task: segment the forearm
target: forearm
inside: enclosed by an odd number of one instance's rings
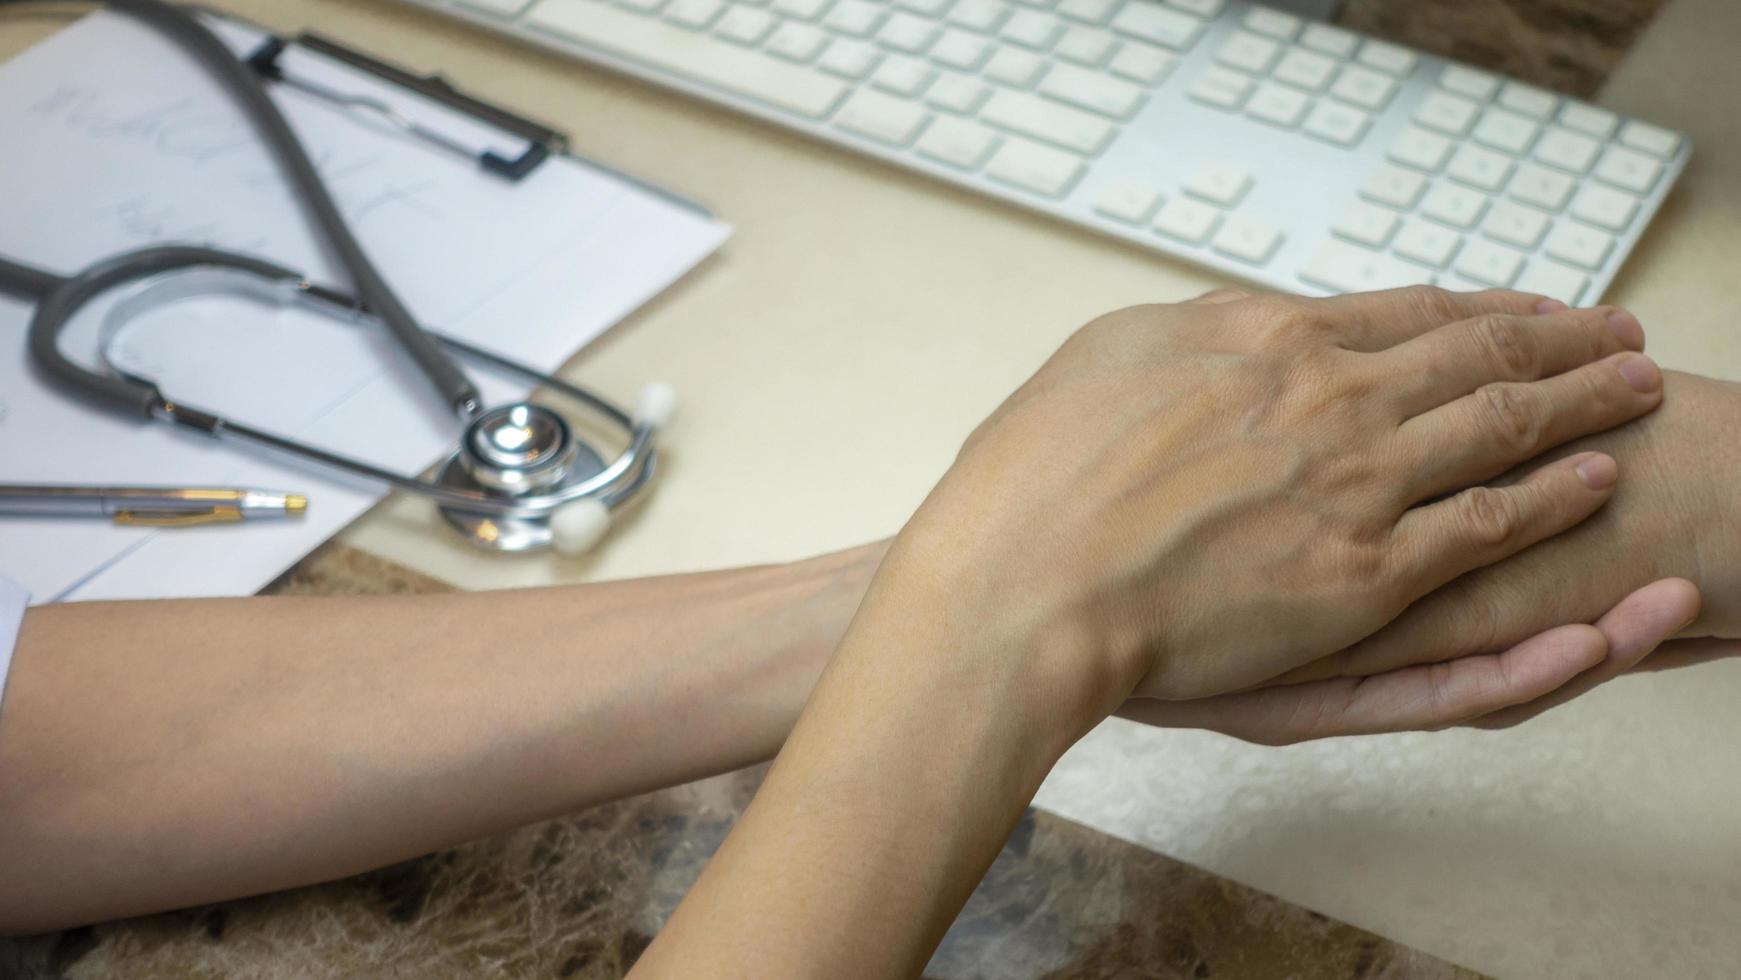
[[[1106,710],[1105,698],[1083,694],[1084,677],[1056,669],[1066,661],[1026,637],[987,637],[969,617],[937,616],[937,597],[898,602],[875,587],[756,798],[720,851],[637,966],[636,977],[916,977],[1061,751]]]
[[[776,753],[859,600],[882,549],[878,546],[796,564],[577,587],[459,595],[83,604],[35,609],[25,619],[0,725],[0,929],[28,930],[230,897],[341,876],[596,802],[740,767]]]

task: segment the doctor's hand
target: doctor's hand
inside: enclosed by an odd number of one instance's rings
[[[1482,723],[1495,727],[1517,723],[1627,670],[1678,666],[1741,653],[1741,499],[1735,491],[1741,472],[1741,385],[1671,371],[1665,378],[1666,401],[1661,410],[1633,424],[1566,446],[1554,455],[1599,450],[1615,456],[1628,476],[1609,506],[1587,523],[1510,561],[1464,577],[1415,604],[1393,624],[1349,650],[1289,674],[1288,682],[1360,676],[1500,649],[1554,624],[1592,621],[1629,591],[1663,576],[1682,576],[1695,582],[1706,599],[1699,617],[1679,632],[1683,638],[1643,661],[1612,656],[1555,695],[1490,717]]]
[[[1586,451],[1541,466],[1510,487],[1477,486],[1558,444],[1632,420],[1659,404],[1662,377],[1641,350],[1644,333],[1634,317],[1608,307],[1582,311],[1509,290],[1471,294],[1414,288],[1328,299],[1214,294],[1191,303],[1137,307],[1109,314],[1083,328],[971,435],[953,466],[897,540],[866,606],[903,580],[947,596],[950,622],[969,623],[991,647],[1038,638],[1070,663],[1056,672],[1092,678],[1099,706],[1107,712],[1129,695],[1182,700],[1253,685],[1355,643],[1445,583],[1576,525],[1606,502],[1618,474],[1611,457]]]

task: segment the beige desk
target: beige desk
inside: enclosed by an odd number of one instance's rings
[[[592,564],[479,555],[438,530],[425,506],[393,500],[348,530],[341,540],[470,589],[629,576],[793,557],[893,532],[944,468],[964,434],[1085,318],[1122,304],[1182,297],[1220,284],[1216,278],[646,87],[377,2],[228,0],[220,5],[283,29],[311,25],[543,117],[572,134],[580,150],[700,197],[740,229],[718,258],[571,364],[570,375],[624,396],[649,377],[673,382],[683,400],[660,489]],[[1741,965],[1741,724],[1741,663],[1623,682],[1516,733],[1392,737],[1267,751],[1199,733],[1154,732],[1110,722],[1074,751],[1040,796],[1049,808],[1464,965],[1502,976],[1728,977]],[[1741,133],[1731,111],[1741,88],[1741,8],[1724,0],[1676,0],[1611,84],[1603,102],[1692,132],[1700,146],[1683,186],[1615,292],[1651,329],[1651,349],[1665,364],[1741,379],[1741,341],[1728,316],[1736,245],[1741,242]]]

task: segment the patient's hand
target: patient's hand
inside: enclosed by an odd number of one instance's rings
[[[1443,661],[1462,654],[1494,652],[1559,623],[1594,621],[1634,589],[1671,575],[1696,582],[1704,598],[1703,611],[1681,636],[1741,639],[1741,397],[1741,386],[1673,371],[1665,379],[1665,399],[1657,412],[1634,423],[1566,446],[1552,455],[1598,449],[1615,456],[1627,477],[1606,508],[1581,525],[1500,564],[1477,569],[1416,603],[1391,625],[1347,650],[1284,676],[1285,682],[1340,675],[1368,675],[1412,664]],[[1616,671],[1597,669],[1572,687],[1580,691]],[[1701,652],[1741,654],[1741,645],[1704,645]]]

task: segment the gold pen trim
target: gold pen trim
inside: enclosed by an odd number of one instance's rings
[[[243,520],[242,511],[236,507],[216,507],[209,511],[186,512],[142,511],[120,510],[113,515],[113,522],[118,525],[158,527],[180,527],[239,522]]]

